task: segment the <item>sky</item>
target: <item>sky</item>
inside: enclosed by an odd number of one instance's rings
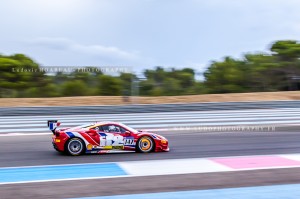
[[[241,58],[244,53],[266,52],[274,40],[283,40],[287,39],[300,40],[300,14],[299,10],[300,0],[42,0],[0,0],[0,53],[7,55],[18,53],[22,53],[27,55],[43,66],[130,66],[133,70],[138,72],[158,66],[179,68],[188,67],[194,68],[199,73],[203,72],[213,60],[219,61],[226,56]]]

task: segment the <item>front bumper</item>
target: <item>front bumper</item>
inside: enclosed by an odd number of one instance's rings
[[[170,150],[169,147],[168,140],[164,139],[166,140],[157,140],[156,143],[156,147],[155,151],[158,152],[168,152]]]

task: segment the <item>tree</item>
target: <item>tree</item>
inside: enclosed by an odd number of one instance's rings
[[[98,85],[99,90],[98,90],[100,95],[117,96],[122,94],[122,82],[118,77],[114,77],[106,75],[101,75],[99,78],[99,87]]]
[[[247,76],[249,84],[249,92],[266,91],[275,91],[280,89],[280,85],[282,81],[282,76],[278,71],[280,67],[280,65],[272,55],[268,54],[258,53],[260,54],[247,54],[244,56],[245,62],[248,67],[247,72]]]
[[[297,89],[297,78],[299,78],[300,74],[300,65],[299,61],[300,55],[300,43],[296,41],[292,40],[285,40],[281,41],[278,41],[273,44],[270,49],[276,59],[281,65],[279,72],[284,76],[284,81],[282,81],[283,88],[283,90],[285,86],[287,90],[293,90]]]
[[[180,95],[182,92],[182,88],[180,84],[181,83],[179,79],[178,79],[167,77],[166,79],[165,77],[162,87],[157,87],[155,91],[151,93],[155,93],[156,96],[159,92],[158,91],[162,91],[162,94],[165,95]],[[157,88],[161,88],[159,90]]]
[[[147,79],[145,80],[144,80],[139,83],[140,89],[140,95],[150,96],[152,91],[155,87],[155,83],[156,84],[153,79]]]
[[[280,41],[276,41],[275,43],[273,43],[270,49],[273,54],[277,57],[279,61],[290,62],[294,62],[298,59],[300,58],[300,43],[294,40],[284,40]]]
[[[143,81],[140,83],[141,87],[141,93],[145,95],[157,95],[162,92],[162,95],[180,95],[190,93],[196,91],[192,88],[195,86],[195,76],[194,78],[195,73],[193,69],[187,68],[181,69],[183,70],[178,70],[173,68],[169,69],[166,70],[161,67],[158,67],[154,70],[145,70],[144,75],[147,79]]]
[[[121,85],[122,83],[122,93],[123,95],[127,94],[125,95],[130,95],[132,88],[132,84],[134,79],[136,79],[136,75],[129,73],[121,73],[119,77],[122,82]]]
[[[62,95],[65,96],[81,96],[90,95],[89,90],[87,86],[83,81],[79,80],[74,80],[76,81],[69,81],[65,82],[62,86]]]
[[[17,54],[10,56],[6,56],[0,55],[0,89],[8,89],[15,90],[19,92],[24,92],[28,88],[37,87],[46,85],[46,82],[44,81],[45,75],[43,71],[41,71],[38,64],[28,57],[22,54]]]
[[[291,40],[275,41],[270,47],[270,52],[256,53],[247,53],[240,59],[235,59],[231,57],[226,57],[220,61],[213,61],[204,73],[204,81],[196,81],[195,76],[196,72],[190,68],[177,69],[173,68],[165,68],[158,66],[153,69],[148,69],[144,71],[145,79],[139,82],[139,94],[148,96],[197,94],[208,93],[221,93],[244,92],[300,90],[300,45],[299,41]],[[67,96],[90,95],[129,95],[133,87],[138,85],[132,82],[137,78],[135,74],[131,73],[122,73],[118,76],[112,76],[103,74],[99,69],[91,67],[82,68],[69,73],[58,72],[55,74],[46,74],[40,70],[39,64],[27,56],[22,54],[15,54],[10,56],[0,55],[0,97],[44,97]]]
[[[210,93],[226,93],[239,92],[243,92],[247,91],[247,86],[249,83],[246,78],[248,74],[248,69],[244,62],[239,60],[236,60],[232,58],[228,57],[227,57],[221,62],[214,62],[212,63],[204,74],[205,78],[205,85],[208,89],[209,94]]]

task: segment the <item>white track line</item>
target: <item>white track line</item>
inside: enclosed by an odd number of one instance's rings
[[[95,163],[91,163],[83,164],[86,166],[91,165],[115,163],[128,175],[110,176],[82,177],[83,178],[67,178],[40,180],[25,181],[9,182],[1,182],[0,185],[9,184],[33,183],[48,182],[59,181],[82,180],[116,178],[132,177],[155,176],[167,175],[184,174],[206,173],[227,172],[270,169],[293,168],[300,168],[300,154],[279,154],[275,155],[264,155],[242,156],[223,157],[201,158],[176,159],[164,160],[155,160],[137,161],[115,162]],[[284,158],[289,160],[294,161],[293,164],[289,163],[285,163],[285,165],[280,166],[276,166],[278,162],[276,163],[268,164],[268,166],[256,166],[238,168],[230,167],[225,164],[214,160],[219,159],[236,159],[234,164],[238,164],[240,158],[245,159],[250,158],[250,163],[256,162],[259,165],[261,157]],[[12,167],[8,167],[0,168],[0,170],[13,169],[21,169],[23,170],[27,168],[31,169],[38,168],[57,167],[58,171],[60,166],[67,166],[84,165],[82,164],[63,164],[61,165],[44,165],[34,166]],[[276,160],[280,162],[280,159]]]

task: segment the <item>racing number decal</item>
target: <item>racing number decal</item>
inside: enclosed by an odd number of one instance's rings
[[[124,145],[134,145],[134,138],[125,138],[124,143]]]
[[[122,146],[123,144],[123,136],[117,135],[115,136],[113,136],[112,141],[112,146]]]

